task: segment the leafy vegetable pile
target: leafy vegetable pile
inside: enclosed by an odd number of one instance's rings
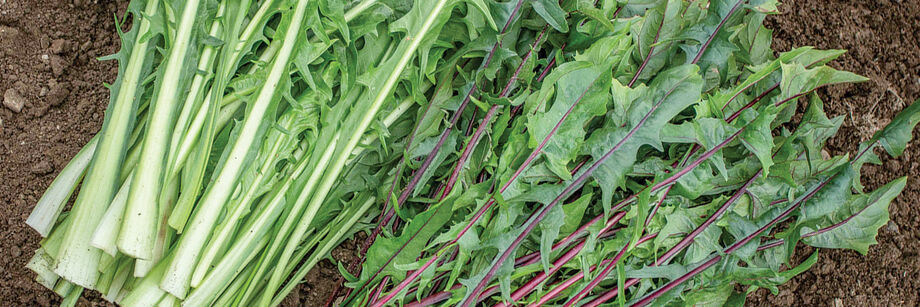
[[[121,305],[254,306],[277,305],[319,261],[343,241],[365,230],[357,262],[339,263],[345,284],[329,301],[344,305],[552,305],[741,304],[750,290],[776,287],[816,263],[817,251],[800,264],[790,261],[798,243],[824,248],[847,248],[865,253],[888,218],[888,204],[905,187],[905,177],[872,191],[864,191],[859,179],[862,165],[879,162],[877,147],[896,157],[903,152],[920,117],[920,104],[912,104],[851,155],[830,157],[822,147],[841,125],[842,117],[827,118],[815,89],[832,84],[864,81],[864,77],[825,66],[843,52],[799,48],[776,55],[770,48],[772,32],[762,25],[766,15],[776,13],[777,0],[507,0],[261,0],[221,1],[135,0],[130,3],[131,31],[123,32],[118,75],[102,130],[57,177],[27,221],[46,238],[29,264],[40,282],[73,304],[86,287]],[[70,211],[63,211],[77,185],[81,188]]]

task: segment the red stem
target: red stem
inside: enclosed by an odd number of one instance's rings
[[[580,271],[560,284],[538,300],[538,302],[528,305],[528,307],[537,307],[547,303],[559,295],[563,291],[569,288],[580,280],[582,280],[585,275],[585,271]],[[623,247],[616,257],[613,259],[606,259],[600,262],[599,266],[611,266],[615,267],[616,262],[628,246],[629,245]],[[656,237],[658,233],[654,234],[648,235],[640,239],[637,243],[637,245],[642,244]],[[609,269],[606,272],[599,274],[597,279],[602,279],[609,274]],[[599,265],[593,265],[588,268],[588,273],[594,270]]]
[[[570,298],[564,306],[567,307],[571,307],[587,295],[604,279],[605,279],[616,266],[618,262],[625,254],[630,245],[628,242],[607,265],[601,273],[597,276],[585,287],[574,296]],[[643,243],[656,237],[657,233],[648,235],[640,239],[637,244]]]
[[[777,83],[776,85],[768,89],[746,105],[733,113],[726,121],[730,123],[738,117],[742,111],[752,107],[761,100],[768,94],[778,88],[779,84]],[[587,228],[603,219],[604,215],[602,214],[597,216],[590,221],[579,228],[579,229],[563,239],[564,243],[570,241],[576,237],[584,234]],[[614,205],[612,210],[618,210],[635,200],[638,196],[638,192],[629,196]],[[700,164],[703,160],[708,159],[708,156],[704,158],[702,156],[694,162],[693,167],[683,169],[684,174]],[[697,144],[691,148],[687,157],[691,156],[702,147]],[[670,180],[662,183],[667,185],[679,178],[680,177],[673,177],[668,179]],[[652,188],[651,192],[655,192],[663,186],[660,184]],[[732,101],[730,99],[726,104],[726,105]],[[715,153],[711,150],[709,151],[713,153]],[[733,137],[728,140],[734,139]],[[683,165],[686,163],[680,163]]]
[[[779,222],[787,217],[801,206],[804,201],[812,197],[836,176],[831,176],[820,183],[814,188],[804,197],[796,202],[778,216],[752,233],[733,244],[724,250],[722,254],[717,255],[708,261],[680,277],[669,282],[643,298],[631,306],[635,307],[639,307],[647,305],[652,301],[682,283],[710,267],[722,259],[724,254],[730,254],[742,247]]]
[[[498,191],[500,193],[504,192],[533,160],[536,155],[541,151],[555,131],[557,131],[559,127],[567,116],[578,102],[577,100],[567,113],[563,116],[550,133],[544,139],[541,143],[531,154],[528,158],[516,171],[512,176]],[[397,295],[397,293],[406,287],[418,277],[420,273],[435,262],[438,257],[432,257],[421,267],[411,274],[392,290],[389,295],[382,300],[376,307],[382,306]],[[439,252],[444,249],[456,243],[491,207],[495,201],[494,197],[490,197],[484,206],[477,211],[469,223],[458,233],[456,237],[446,244],[439,248]],[[579,99],[584,96],[584,92]]]
[[[500,105],[493,105],[481,121],[472,137],[465,147],[451,174],[440,197],[441,201],[451,192],[460,174],[463,167],[481,138],[488,124],[494,116]],[[511,89],[523,68],[525,63],[528,61],[537,45],[541,40],[547,29],[546,24],[540,33],[536,38],[530,50],[525,55],[513,74],[500,94],[498,98],[506,97],[510,93]]]
[[[550,61],[536,80],[537,82],[541,82],[549,72],[553,66],[554,66],[556,61],[556,57],[554,55]],[[559,52],[563,52],[566,46],[565,42],[561,47],[559,51]]]
[[[645,68],[649,62],[653,54],[655,49],[654,45],[658,42],[662,26],[665,20],[665,16],[663,14],[654,38],[652,42],[649,46],[650,46],[649,50],[647,54],[634,76],[628,84],[627,87],[631,88],[638,79],[640,74]]]
[[[499,267],[516,249],[550,210],[577,188],[583,184],[591,174],[639,130],[663,102],[678,86],[674,86],[668,90],[656,104],[652,106],[648,112],[621,140],[594,163],[583,174],[577,178],[569,185],[551,202],[542,208],[536,216],[528,221],[523,231],[499,257],[493,264],[482,280],[477,285],[472,292],[472,297],[476,297],[486,285],[493,278]],[[460,306],[468,307],[473,301],[468,299],[462,302]]]
[[[450,132],[455,126],[469,102],[473,93],[477,90],[477,86],[474,82],[472,86],[465,96],[464,99],[452,117],[449,124],[442,133],[437,143],[420,167],[416,171],[417,176],[414,175],[398,199],[398,204],[403,204],[418,183],[423,174],[431,164],[446,140]],[[519,11],[522,5],[524,0],[518,0],[517,4],[509,16],[499,35],[506,33]],[[501,44],[500,38],[493,46],[483,63],[481,64],[480,69],[487,68]],[[374,273],[372,277],[356,290],[361,290],[369,281],[374,279],[383,270],[381,269]],[[390,208],[393,212],[386,214],[391,217],[395,212],[395,208]],[[392,259],[391,257],[384,266],[388,264]],[[393,193],[388,194],[388,199]],[[378,234],[380,232],[375,230]]]
[[[690,64],[695,64],[699,61],[706,50],[720,30],[727,22],[728,20],[739,7],[741,3],[746,0],[738,0],[726,16],[722,19],[720,23],[709,37],[706,42],[702,45],[700,50],[694,59]]]

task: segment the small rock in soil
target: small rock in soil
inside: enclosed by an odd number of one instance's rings
[[[889,221],[887,225],[886,230],[893,233],[899,233],[899,228],[898,224],[893,221]]]
[[[65,51],[69,49],[70,43],[69,41],[62,39],[57,39],[52,41],[50,47],[50,51],[54,54],[61,54],[65,52]]]
[[[31,171],[33,174],[42,175],[50,173],[54,171],[54,169],[52,165],[47,161],[43,160],[32,166]]]
[[[39,42],[41,48],[44,49],[48,48],[50,45],[51,41],[50,37],[46,34],[40,37]]]
[[[52,72],[55,77],[59,77],[63,74],[64,70],[68,68],[70,64],[65,59],[60,56],[56,55],[51,55],[51,64]]]
[[[18,81],[14,83],[13,88],[20,92],[21,93],[29,93],[30,91],[30,87],[25,83],[21,81]]]
[[[9,88],[4,94],[3,105],[12,111],[16,113],[21,112],[26,103],[26,99],[14,88]]]
[[[19,35],[19,30],[15,28],[6,26],[0,26],[0,38],[5,39],[10,39],[17,38]]]
[[[47,102],[52,106],[57,106],[61,104],[68,97],[70,93],[70,84],[66,82],[62,82],[58,83],[56,82],[50,85],[51,87],[47,97]]]

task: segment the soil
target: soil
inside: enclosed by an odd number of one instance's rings
[[[83,0],[0,0],[0,92],[10,101],[0,106],[0,211],[0,301],[3,306],[46,306],[58,303],[60,298],[33,281],[34,275],[24,266],[41,238],[23,223],[37,200],[56,175],[71,158],[100,129],[109,93],[101,84],[114,81],[117,71],[116,63],[97,61],[97,57],[117,52],[119,46],[113,16],[123,16],[128,1]],[[920,0],[785,0],[781,8],[782,14],[768,18],[768,27],[775,29],[774,49],[785,50],[798,46],[811,45],[823,49],[849,49],[848,53],[830,65],[869,77],[870,81],[854,85],[835,86],[819,91],[829,114],[849,116],[837,137],[830,141],[828,149],[833,154],[855,152],[858,143],[886,124],[891,117],[920,96]],[[878,242],[865,257],[853,251],[823,250],[816,266],[781,287],[777,296],[760,289],[747,301],[753,306],[916,306],[920,300],[920,210],[910,202],[920,198],[920,148],[915,141],[900,158],[887,160],[885,166],[867,166],[862,177],[868,187],[875,187],[901,176],[911,176],[905,191],[891,206],[891,222],[880,230]],[[323,304],[335,287],[338,270],[326,260],[310,273],[300,288],[285,301],[285,305],[317,306]],[[338,259],[353,257],[354,244],[350,242],[332,253]],[[108,305],[92,292],[78,302],[83,306]],[[808,256],[812,249],[800,248],[798,257]]]

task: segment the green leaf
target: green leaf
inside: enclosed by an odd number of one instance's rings
[[[363,267],[361,277],[361,281],[369,281],[373,274],[382,270],[381,274],[374,279],[377,280],[386,276],[390,276],[395,280],[402,280],[405,276],[405,270],[397,269],[396,265],[415,263],[427,244],[428,238],[434,237],[448,221],[451,215],[451,209],[453,205],[453,198],[442,202],[425,211],[414,216],[411,221],[403,230],[401,235],[394,237],[379,237],[367,251],[367,259]]]
[[[648,94],[641,97],[641,102],[634,102],[628,112],[628,124],[623,127],[608,124],[592,133],[584,145],[594,159],[598,159],[611,149],[616,149],[610,158],[600,165],[592,176],[600,183],[602,191],[602,205],[610,206],[614,190],[624,184],[625,175],[630,172],[636,160],[636,153],[643,144],[658,149],[662,149],[659,132],[665,124],[680,112],[697,102],[701,89],[702,81],[695,65],[683,65],[662,72],[650,84]]]
[[[709,287],[696,291],[692,291],[684,297],[686,306],[707,307],[720,307],[724,305],[733,292],[733,288],[731,284],[727,283],[722,283],[724,284],[714,287]]]
[[[768,177],[770,168],[774,163],[772,157],[774,143],[771,128],[771,124],[777,116],[775,112],[770,112],[765,107],[760,113],[750,110],[741,113],[741,122],[746,122],[745,129],[740,136],[741,141],[748,150],[754,154],[760,162],[763,170],[763,177]]]
[[[540,16],[555,29],[560,32],[565,33],[569,30],[566,18],[567,13],[560,7],[558,1],[550,0],[536,0],[530,2],[535,12]]]
[[[647,12],[641,23],[636,25],[641,27],[638,31],[634,31],[634,38],[637,52],[634,53],[635,61],[640,64],[638,69],[642,69],[637,79],[646,80],[657,73],[666,65],[673,55],[672,47],[679,33],[682,22],[680,14],[683,4],[681,0],[660,1],[659,5]]]
[[[821,233],[813,236],[801,239],[808,245],[825,248],[845,248],[855,250],[864,255],[868,252],[868,247],[877,243],[875,239],[879,228],[887,224],[889,220],[888,208],[891,201],[902,191],[906,184],[906,177],[902,177],[868,194],[860,194],[851,196],[840,208],[829,213],[824,217],[822,225],[833,228],[828,230],[822,227]],[[820,231],[814,228],[806,226],[802,230],[802,234]],[[840,226],[832,226],[840,222]]]

